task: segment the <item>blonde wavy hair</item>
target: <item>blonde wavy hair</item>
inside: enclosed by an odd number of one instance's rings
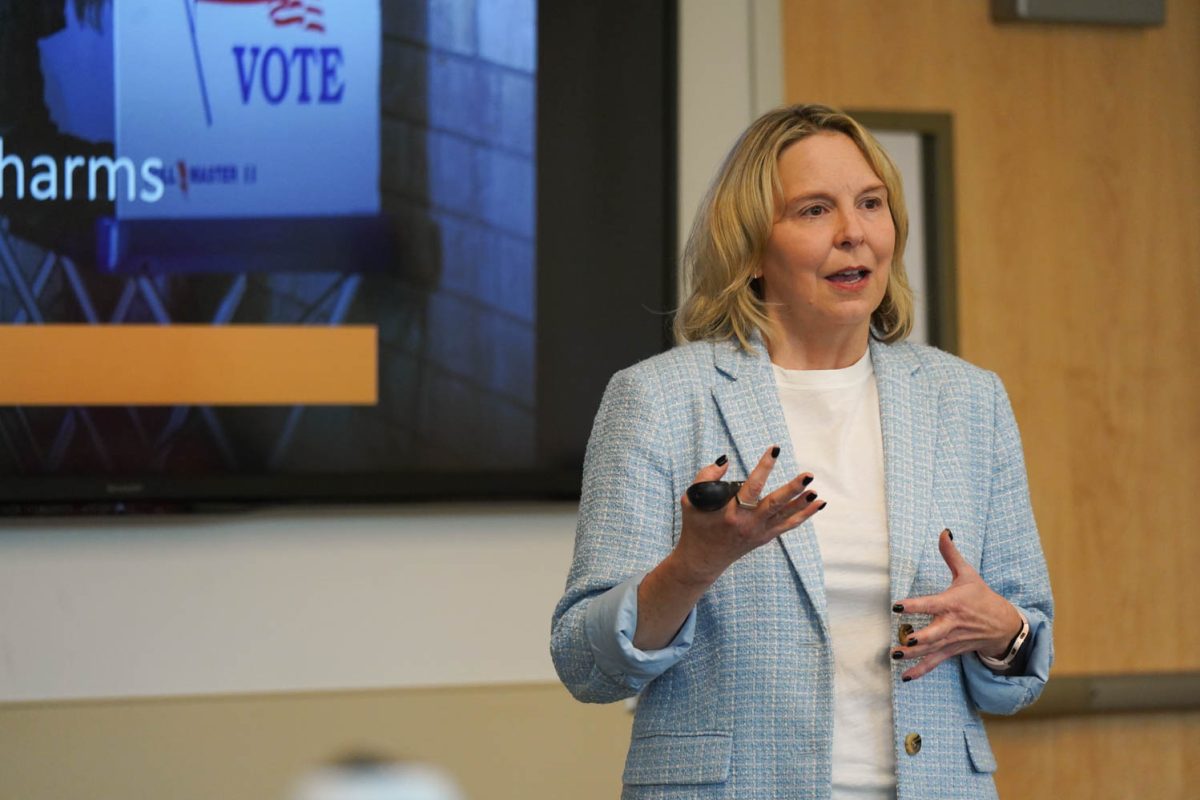
[[[895,227],[895,248],[884,298],[871,317],[872,336],[889,344],[905,339],[913,325],[913,297],[902,259],[909,227],[899,171],[872,135],[850,116],[828,106],[809,104],[780,108],[762,115],[743,133],[721,166],[697,214],[682,257],[686,297],[675,318],[674,329],[677,342],[736,339],[745,350],[752,350],[751,341],[756,330],[769,340],[773,325],[754,279],[783,199],[778,169],[779,156],[791,144],[819,132],[837,132],[850,137],[887,189],[889,210]]]

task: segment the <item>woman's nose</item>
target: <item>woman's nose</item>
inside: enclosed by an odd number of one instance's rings
[[[862,226],[856,215],[852,213],[843,213],[840,217],[840,224],[837,241],[839,247],[850,249],[858,246],[863,242],[865,234]]]

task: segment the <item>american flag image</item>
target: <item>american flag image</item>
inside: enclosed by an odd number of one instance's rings
[[[229,5],[262,5],[268,7],[268,16],[275,26],[280,27],[300,26],[305,30],[321,33],[325,32],[322,0],[193,0],[198,3],[217,3]]]

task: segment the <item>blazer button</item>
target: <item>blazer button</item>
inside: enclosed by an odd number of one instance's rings
[[[914,631],[913,625],[906,623],[901,623],[898,628],[898,640],[901,646],[906,646]]]
[[[907,734],[905,738],[905,750],[908,755],[913,756],[919,753],[922,745],[922,741],[921,736],[917,733],[913,732]]]

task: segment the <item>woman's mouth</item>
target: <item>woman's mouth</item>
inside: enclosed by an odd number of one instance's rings
[[[850,268],[844,269],[826,277],[826,280],[843,287],[850,287],[858,285],[866,281],[870,274],[870,269],[861,268]]]

